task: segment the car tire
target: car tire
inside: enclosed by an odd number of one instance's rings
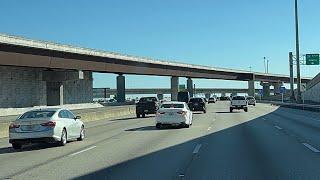
[[[85,137],[85,129],[83,125],[81,128],[79,139],[78,137],[77,140],[79,141],[83,141]]]
[[[186,124],[185,122],[184,127],[185,128],[190,128],[190,124]]]
[[[253,106],[256,106],[256,104],[253,104]]]
[[[247,112],[248,112],[248,108],[244,108],[244,111]]]
[[[65,146],[67,143],[67,132],[65,128],[62,130],[60,141],[59,144],[61,146]]]
[[[203,113],[206,113],[206,110],[204,110]]]
[[[143,113],[142,116],[142,118],[145,118],[146,116],[147,115]]]
[[[140,114],[136,114],[136,117],[139,118],[140,118]]]
[[[232,113],[233,112],[233,108],[230,108],[230,112]]]
[[[161,123],[157,123],[156,126],[157,129],[161,129],[162,126]]]
[[[18,150],[22,148],[22,145],[18,143],[12,143],[12,145],[13,149]]]

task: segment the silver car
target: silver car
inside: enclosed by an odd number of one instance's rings
[[[49,143],[54,143],[56,142],[63,146],[70,140],[77,140],[82,141],[85,136],[85,128],[84,123],[80,120],[81,116],[75,116],[73,113],[66,109],[54,108],[49,108],[45,109],[32,110],[27,112],[18,117],[15,121],[10,124],[9,129],[9,141],[14,149],[21,149],[22,145],[30,143],[38,143],[42,142]]]

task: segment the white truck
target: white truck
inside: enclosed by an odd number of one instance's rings
[[[232,98],[230,104],[230,112],[233,112],[234,109],[242,109],[246,112],[248,112],[248,102],[245,96],[235,96],[233,97]]]

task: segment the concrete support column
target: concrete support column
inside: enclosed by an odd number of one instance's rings
[[[120,102],[125,102],[125,76],[124,76],[121,74],[120,73],[117,77],[117,101]]]
[[[177,101],[178,90],[179,82],[179,78],[177,77],[171,77],[171,101]]]
[[[284,84],[279,82],[278,83],[274,83],[272,84],[274,87],[274,94],[277,95],[275,94],[280,94],[280,87]]]
[[[272,85],[268,82],[262,82],[260,83],[262,87],[263,85],[263,97],[269,97],[270,95],[270,85]]]
[[[160,100],[163,100],[164,96],[163,94],[157,94],[157,98]]]
[[[194,96],[193,92],[194,94],[193,87],[193,82],[191,78],[188,78],[187,81],[187,89],[190,95],[190,97],[193,97]]]
[[[254,98],[255,94],[255,81],[254,80],[250,80],[249,82],[248,80],[248,94],[249,96],[253,96]]]

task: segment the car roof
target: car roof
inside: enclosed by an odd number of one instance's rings
[[[163,104],[185,104],[185,102],[171,101],[162,103]]]
[[[63,110],[63,108],[38,108],[40,109],[36,109],[30,110],[31,111],[56,111]],[[29,111],[28,111],[28,112],[29,112]]]

